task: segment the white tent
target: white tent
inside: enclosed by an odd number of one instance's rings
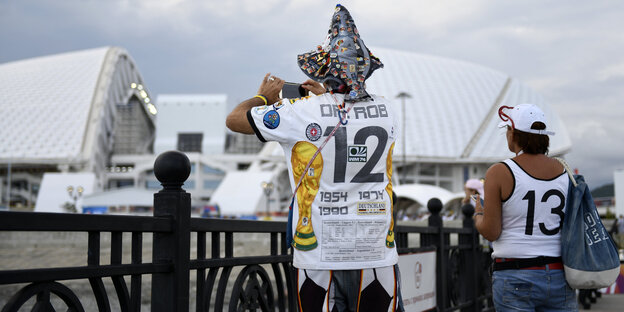
[[[154,190],[139,188],[129,187],[127,188],[123,188],[102,192],[95,193],[85,196],[82,202],[82,207],[99,206],[135,206],[152,207],[154,195],[158,190]]]
[[[421,206],[426,207],[428,201],[432,198],[436,198],[440,199],[443,204],[457,197],[455,194],[447,190],[440,187],[430,185],[420,184],[405,184],[403,185],[394,186],[393,190],[398,198],[406,198],[411,200],[417,203]]]
[[[67,191],[70,186],[76,198],[76,205],[77,211],[81,211],[82,201],[84,197],[93,192],[96,177],[94,173],[89,172],[87,173],[45,173],[43,177],[34,212],[69,212],[64,209],[64,205],[68,203],[73,204],[74,200]],[[78,194],[78,189],[82,189],[82,193]]]
[[[274,173],[270,171],[233,171],[228,172],[218,188],[216,189],[211,198],[211,203],[218,206],[222,215],[227,216],[248,216],[266,212],[267,206],[267,200],[262,185],[263,182],[273,182]],[[273,190],[270,196],[269,210],[273,212],[278,210],[277,191]]]

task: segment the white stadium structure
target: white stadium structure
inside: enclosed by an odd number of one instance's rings
[[[0,65],[0,161],[4,168],[3,183],[3,201],[7,203],[9,194],[12,201],[30,207],[36,200],[42,177],[44,172],[90,172],[93,176],[95,188],[103,188],[106,181],[106,174],[113,152],[118,151],[134,154],[148,153],[153,147],[155,128],[155,108],[132,59],[125,50],[118,48],[103,48],[34,58]],[[8,186],[9,172],[11,182]]]
[[[197,201],[201,201],[200,195],[207,199],[223,177],[225,167],[202,166],[202,148],[211,153],[222,154],[225,137],[224,122],[209,122],[210,127],[195,119],[195,125],[186,125],[175,132],[169,124],[182,115],[173,113],[190,107],[191,115],[204,114],[209,111],[215,113],[215,119],[222,120],[226,112],[226,95],[194,96],[164,96],[161,108],[170,113],[157,120],[155,97],[150,94],[134,62],[126,50],[116,47],[104,47],[35,58],[0,64],[0,190],[2,200],[0,206],[48,211],[63,211],[69,207],[93,205],[102,207],[101,192],[123,188],[134,188],[133,192],[111,192],[111,210],[116,211],[132,209],[146,211],[144,203],[151,201],[144,189],[158,190],[159,185],[153,174],[154,150],[179,149],[189,151],[196,172],[187,182],[193,189]],[[193,144],[196,138],[203,135],[204,144]],[[195,192],[195,185],[207,185]],[[182,143],[171,137],[177,135],[182,138]]]
[[[384,68],[375,72],[367,82],[369,92],[394,98],[395,111],[400,113],[404,122],[404,132],[394,148],[394,161],[398,178],[407,183],[435,185],[455,193],[462,192],[464,181],[470,178],[482,178],[491,164],[513,156],[507,148],[505,132],[497,128],[499,122],[498,111],[499,106],[513,106],[523,103],[532,103],[540,106],[549,118],[549,126],[556,134],[550,138],[549,155],[562,156],[571,149],[571,141],[563,123],[542,96],[518,80],[502,72],[468,62],[383,48],[372,47],[371,51],[383,61]],[[425,203],[407,193],[402,194],[397,191],[397,195],[411,198],[418,206]],[[460,195],[448,195],[455,198]],[[403,97],[396,97],[403,92]]]
[[[149,194],[159,188],[151,167],[156,154],[174,148],[188,154],[194,169],[185,187],[191,194],[198,213],[206,206],[218,205],[223,214],[240,215],[285,211],[290,194],[285,164],[280,147],[269,142],[260,149],[253,136],[233,135],[225,131],[224,118],[227,113],[226,95],[159,95],[157,99],[149,92],[133,60],[123,48],[105,47],[0,64],[0,206],[16,208],[50,211],[97,206],[108,212],[148,212]],[[540,95],[516,79],[499,71],[457,60],[373,47],[372,51],[383,61],[385,67],[375,72],[367,82],[369,92],[385,96],[394,100],[394,109],[402,118],[404,132],[394,148],[395,183],[401,209],[415,213],[435,194],[449,207],[456,206],[465,179],[481,178],[491,164],[511,156],[506,147],[504,132],[497,128],[497,109],[502,105],[512,106],[522,103],[535,103],[546,112],[556,135],[551,137],[550,154],[560,156],[570,150],[571,143],[565,127],[557,115]],[[235,200],[241,193],[242,184],[249,189],[243,202]],[[261,189],[262,182],[273,182],[275,191]]]

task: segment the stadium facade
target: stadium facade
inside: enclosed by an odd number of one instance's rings
[[[239,192],[241,183],[247,183],[258,194],[249,200],[252,213],[265,210],[283,211],[291,193],[281,149],[275,144],[260,145],[253,136],[236,135],[225,131],[224,119],[227,112],[226,95],[159,95],[155,102],[128,52],[119,47],[103,47],[0,64],[0,182],[1,205],[8,206],[9,192],[12,206],[33,207],[38,198],[44,174],[90,173],[93,177],[92,190],[82,198],[85,204],[102,205],[103,191],[119,197],[114,202],[123,202],[122,198],[145,196],[143,190],[160,188],[151,169],[156,155],[167,150],[176,149],[187,153],[192,163],[192,173],[185,187],[193,196],[193,204],[198,207],[219,204],[223,212],[238,209],[226,199]],[[369,92],[390,98],[402,121],[403,132],[394,149],[395,183],[404,207],[417,209],[425,204],[426,194],[434,192],[448,204],[456,200],[466,178],[482,178],[490,164],[512,156],[506,147],[504,131],[497,129],[497,108],[503,105],[512,106],[522,103],[533,103],[541,107],[549,117],[556,135],[551,138],[550,154],[560,156],[570,150],[571,142],[564,125],[550,106],[539,94],[516,79],[499,71],[462,61],[382,48],[372,48],[386,66],[367,81]],[[259,189],[262,182],[273,182],[277,187],[268,196]],[[64,186],[54,193],[65,193]],[[137,192],[117,191],[134,188]]]
[[[12,204],[30,206],[36,201],[43,172],[90,172],[94,174],[96,188],[104,187],[111,157],[114,153],[141,154],[152,152],[155,135],[155,107],[132,58],[124,49],[111,47],[66,53],[1,64],[0,69],[0,150],[0,164],[2,168],[3,202],[8,204],[8,193]]]
[[[373,47],[372,51],[384,62],[384,69],[376,72],[367,82],[369,92],[393,98],[395,102],[395,110],[402,114],[403,132],[394,149],[394,162],[398,178],[405,184],[420,184],[436,186],[452,192],[447,197],[457,208],[464,181],[470,178],[483,178],[487,169],[495,162],[514,156],[507,148],[505,131],[497,128],[499,122],[498,111],[499,106],[513,106],[523,103],[533,103],[540,107],[549,118],[550,126],[556,133],[550,140],[549,155],[562,156],[571,149],[571,142],[565,126],[553,109],[540,94],[512,76],[496,70],[464,61],[383,48]],[[427,203],[416,197],[412,197],[413,190],[404,194],[411,197],[412,203],[403,201],[404,205],[421,206]]]
[[[135,63],[127,51],[116,46],[93,49],[59,54],[0,64],[0,191],[1,197],[0,206],[16,208],[32,209],[36,205],[42,211],[61,211],[70,204],[81,206],[90,203],[101,206],[101,193],[122,188],[134,188],[134,192],[111,192],[112,202],[127,202],[117,205],[117,210],[130,209],[145,210],[145,189],[151,189],[152,194],[160,186],[153,173],[154,152],[176,149],[187,152],[193,161],[193,174],[184,186],[193,192],[195,201],[206,201],[219,183],[228,167],[210,159],[210,155],[222,155],[225,138],[224,118],[226,111],[226,95],[162,95],[160,108],[165,114],[158,120],[154,97],[150,93]],[[177,124],[181,115],[198,117],[185,124]],[[178,127],[178,134],[173,126]]]

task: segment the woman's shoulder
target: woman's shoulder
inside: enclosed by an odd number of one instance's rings
[[[515,162],[528,174],[532,177],[543,180],[550,180],[558,177],[565,172],[565,169],[561,163],[555,158],[546,155],[540,154],[538,155],[527,155],[521,159],[519,159]]]
[[[509,168],[508,165],[503,162],[499,162],[490,166],[488,170],[486,172],[486,180],[489,178],[502,178],[511,177],[511,173]]]
[[[508,170],[508,165],[503,161],[492,164],[487,171],[492,171],[496,172],[502,170]]]

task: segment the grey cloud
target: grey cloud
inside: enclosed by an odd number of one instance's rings
[[[624,167],[621,161],[624,127],[619,125],[624,118],[622,76],[605,79],[604,70],[624,62],[623,13],[624,2],[606,1],[525,1],[519,2],[463,1],[460,8],[455,1],[396,1],[390,5],[371,1],[342,1],[350,10],[367,45],[393,48],[469,61],[504,72],[525,82],[542,94],[560,115],[569,130],[574,145],[569,157],[587,177],[592,187],[611,181],[613,169]],[[227,93],[231,105],[254,94],[264,73],[270,71],[288,80],[301,81],[305,79],[296,66],[296,54],[312,49],[323,41],[335,3],[331,1],[104,1],[50,0],[12,1],[0,1],[0,62],[107,45],[116,45],[126,48],[134,58],[152,93]],[[590,129],[592,124],[599,125],[597,132],[608,134],[604,137],[577,129],[577,124]]]

